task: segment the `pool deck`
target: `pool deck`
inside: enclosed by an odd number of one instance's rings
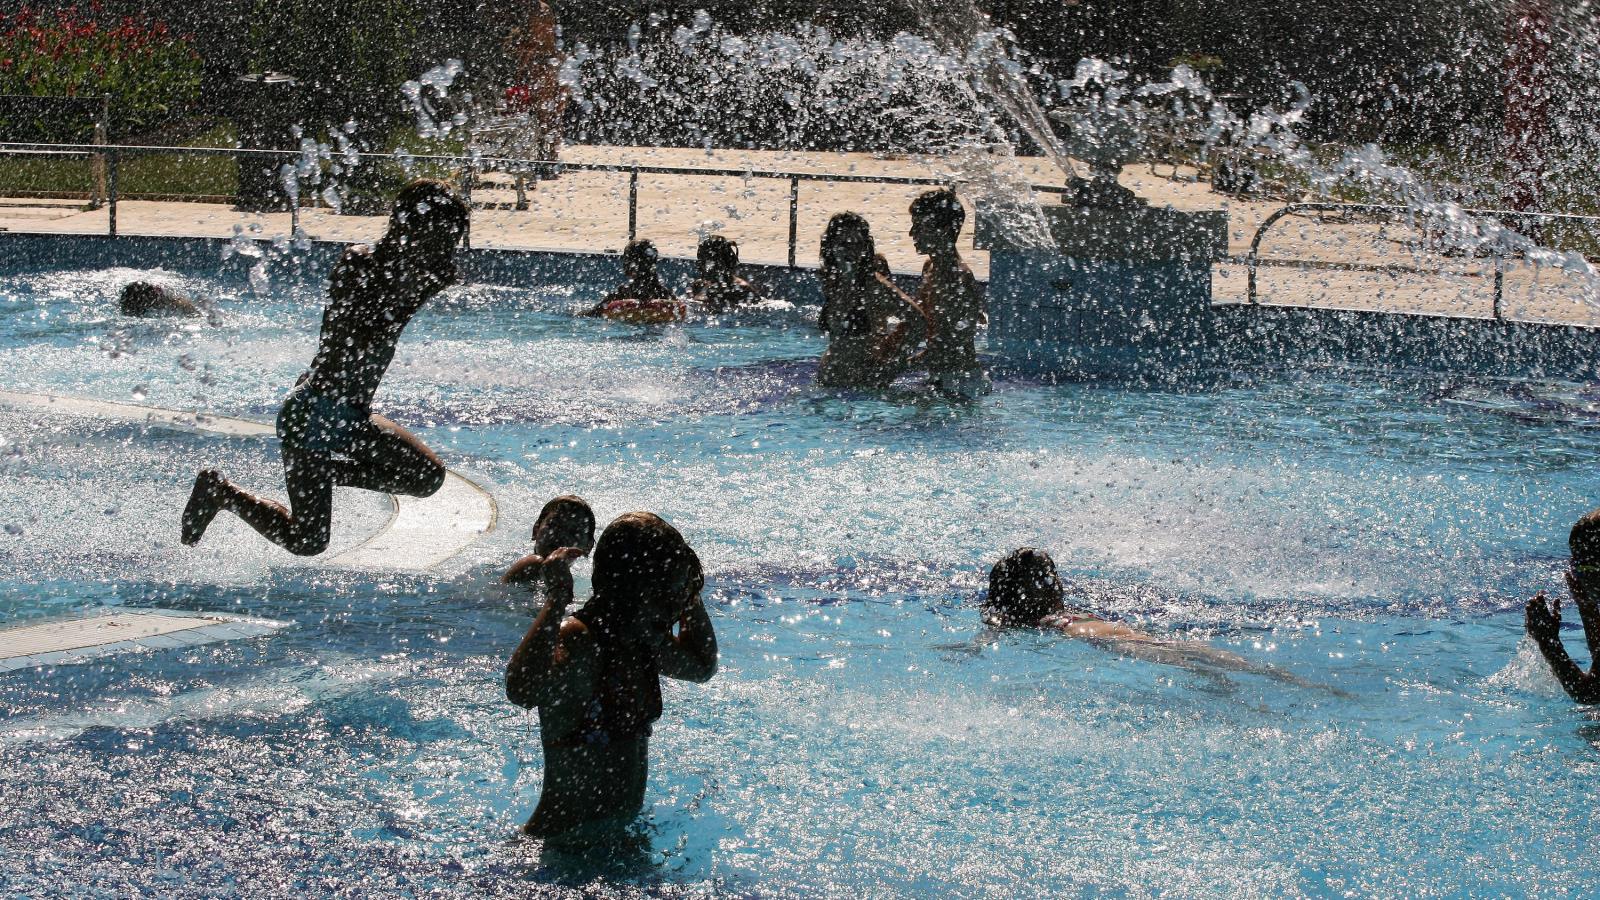
[[[1488,260],[1448,258],[1416,251],[1417,233],[1402,226],[1327,222],[1291,217],[1276,224],[1263,243],[1258,285],[1261,302],[1266,304],[1484,317],[1493,315],[1493,271]],[[644,174],[638,185],[638,233],[654,240],[665,256],[692,257],[700,235],[714,230],[737,239],[745,262],[783,264],[787,257],[789,181],[781,179]],[[528,192],[529,209],[514,210],[515,192],[505,176],[491,176],[474,189],[473,246],[483,248],[619,252],[627,237],[628,173],[571,171]],[[907,177],[941,177],[950,171],[937,162],[856,154],[595,146],[570,146],[562,152],[567,162]],[[798,265],[817,265],[817,242],[829,215],[848,208],[872,221],[879,248],[897,272],[917,272],[921,265],[908,236],[908,204],[925,186],[805,181],[799,183]],[[1237,304],[1246,300],[1246,267],[1240,263],[1261,223],[1285,203],[1215,194],[1207,183],[1162,177],[1141,165],[1124,170],[1122,181],[1152,204],[1183,210],[1224,209],[1229,213],[1229,259],[1213,266],[1213,302]],[[289,213],[245,213],[221,203],[130,200],[118,204],[118,233],[130,235],[228,237],[241,227],[250,237],[269,238],[288,235]],[[1600,309],[1592,301],[1593,286],[1582,277],[1510,262],[1504,274],[1503,311],[1509,319],[1600,326]],[[88,211],[73,202],[0,198],[0,230],[62,234],[104,234],[109,224],[106,209]],[[328,209],[305,209],[301,225],[313,239],[366,242],[382,234],[383,217],[335,215]],[[1061,184],[1064,174],[1042,159],[1022,158],[1010,164],[1019,179],[1038,184]],[[988,253],[969,249],[965,256],[980,278],[988,276]]]

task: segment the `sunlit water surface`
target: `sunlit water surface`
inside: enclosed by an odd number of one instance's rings
[[[434,302],[409,328],[377,404],[498,498],[500,528],[428,576],[343,572],[279,552],[224,515],[197,550],[177,544],[177,516],[195,468],[215,463],[244,484],[282,491],[275,442],[0,410],[0,609],[10,621],[121,606],[236,612],[289,623],[273,636],[0,675],[0,883],[8,893],[79,895],[81,887],[172,896],[347,894],[536,895],[574,890],[741,895],[1323,894],[1584,892],[1600,880],[1594,849],[1600,722],[1562,700],[1519,632],[1522,599],[1558,584],[1568,523],[1595,502],[1596,409],[1580,390],[1342,374],[1232,376],[1177,392],[1007,381],[970,408],[929,401],[911,385],[882,398],[828,395],[809,385],[822,344],[803,307],[652,331],[572,317],[600,288],[557,293],[467,285]],[[538,505],[568,490],[589,498],[602,518],[649,508],[675,522],[704,558],[724,667],[709,685],[672,685],[654,741],[644,851],[606,864],[556,853],[516,836],[540,789],[535,720],[502,698],[501,667],[531,618],[529,602],[492,584],[523,547]],[[133,269],[9,276],[0,287],[0,366],[7,388],[268,418],[312,353],[321,300],[317,285],[280,285],[263,298],[234,282],[156,273],[219,301],[220,324],[119,321],[112,300]],[[1092,609],[1160,632],[1209,641],[1336,690],[1166,668],[1047,634],[989,634],[974,607],[988,562],[1023,543],[1050,548]],[[334,546],[352,546],[383,523],[383,498],[341,490]]]

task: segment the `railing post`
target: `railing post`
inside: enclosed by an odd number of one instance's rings
[[[107,176],[108,234],[112,237],[117,237],[118,186],[119,168],[119,152],[115,149],[110,149],[107,154]]]
[[[787,259],[789,268],[795,268],[797,260],[798,222],[798,202],[799,180],[797,176],[790,176],[788,236],[788,248]]]
[[[296,189],[293,196],[289,197],[290,205],[291,226],[290,239],[293,240],[298,237],[300,229],[299,225],[300,193],[298,167],[291,157],[291,161],[287,164],[290,168],[290,176],[296,180]]]
[[[467,215],[462,237],[462,247],[466,250],[471,250],[472,192],[475,174],[470,160],[463,165],[462,176],[462,187],[463,201],[466,207]]]
[[[637,237],[637,209],[639,174],[638,166],[634,166],[630,172],[628,210],[628,242],[633,242]]]
[[[1492,311],[1493,317],[1497,322],[1503,320],[1503,295],[1504,277],[1503,256],[1497,247],[1494,254],[1493,301]]]
[[[1260,246],[1267,231],[1276,221],[1301,209],[1315,209],[1324,205],[1309,203],[1299,204],[1291,203],[1269,215],[1258,228],[1253,237],[1247,257],[1247,305],[1258,305],[1257,288],[1257,272]]]
[[[95,183],[95,194],[90,205],[90,209],[97,209],[105,203],[108,191],[107,186],[106,158],[104,153],[99,153],[94,156],[93,171]],[[99,115],[94,125],[92,142],[99,147],[109,143],[108,133],[109,125],[109,94],[104,94],[101,98]]]

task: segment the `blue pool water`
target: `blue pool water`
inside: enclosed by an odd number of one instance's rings
[[[291,623],[273,636],[0,675],[0,886],[8,893],[190,896],[658,894],[1010,896],[1070,893],[1216,895],[1585,893],[1595,885],[1600,719],[1565,702],[1520,634],[1521,601],[1559,583],[1568,524],[1595,503],[1600,434],[1579,389],[1328,373],[1252,373],[1178,391],[1006,382],[970,408],[931,402],[909,387],[884,399],[830,395],[808,385],[821,344],[804,306],[654,331],[572,318],[599,287],[557,292],[465,285],[433,304],[409,329],[378,403],[497,497],[501,526],[433,575],[342,572],[280,553],[225,516],[197,550],[178,546],[176,518],[194,469],[214,462],[248,486],[281,487],[274,443],[0,409],[0,613],[11,621],[119,606],[229,611]],[[500,672],[532,612],[493,579],[522,550],[538,504],[566,490],[584,494],[603,519],[642,507],[673,520],[704,558],[724,668],[707,686],[671,684],[653,748],[644,851],[606,864],[549,853],[516,835],[540,788],[535,719],[502,699]],[[235,280],[160,274],[219,301],[221,324],[119,321],[112,313],[116,289],[146,271],[85,269],[0,279],[0,387],[267,418],[311,354],[322,299],[315,284],[284,284],[259,297]],[[1051,549],[1089,607],[1164,634],[1199,639],[1290,670],[1323,688],[1165,668],[1045,634],[989,634],[974,608],[988,563],[1022,543]],[[387,514],[378,497],[342,491],[335,543],[354,544]]]

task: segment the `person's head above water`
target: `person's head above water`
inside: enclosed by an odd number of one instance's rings
[[[737,243],[721,235],[708,235],[701,240],[697,249],[697,265],[700,277],[707,279],[728,278],[734,276],[739,264]]]
[[[875,245],[868,221],[856,212],[839,212],[830,218],[820,242],[820,256],[824,266],[828,268],[841,267],[856,271],[867,271],[872,268],[871,262],[876,255]]]
[[[910,233],[917,252],[927,255],[954,250],[965,219],[965,211],[956,193],[949,189],[929,190],[917,197],[909,207],[912,220]]]
[[[992,624],[1004,626],[1036,626],[1047,616],[1064,610],[1064,589],[1053,560],[1045,551],[1034,548],[1021,548],[997,562],[990,572],[988,595],[982,606],[985,619]]]
[[[134,281],[124,286],[119,296],[119,311],[122,315],[135,317],[158,316],[199,316],[200,312],[193,302],[175,290],[146,281]]]
[[[396,196],[390,215],[388,236],[404,246],[442,250],[453,249],[467,229],[468,210],[464,201],[444,182],[431,179],[416,179],[401,189]]]
[[[1586,514],[1576,521],[1569,534],[1569,546],[1573,573],[1588,584],[1600,586],[1600,508]]]
[[[562,495],[551,500],[544,505],[534,526],[532,536],[535,546],[535,552],[544,555],[564,547],[573,547],[588,553],[594,548],[596,522],[594,514],[588,503],[576,495]]]
[[[600,535],[593,554],[593,597],[584,611],[591,614],[591,625],[608,629],[621,636],[653,634],[671,626],[682,614],[689,591],[696,579],[698,559],[680,533],[666,521],[649,512],[632,512],[615,518]]]
[[[627,244],[621,254],[621,259],[625,276],[630,279],[635,280],[649,277],[655,274],[659,253],[653,242],[647,239],[636,239]]]

